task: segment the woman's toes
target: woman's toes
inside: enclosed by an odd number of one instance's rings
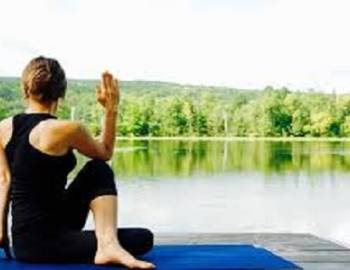
[[[156,266],[151,263],[145,261],[137,260],[136,260],[133,266],[133,268],[140,269],[154,269],[155,267]]]

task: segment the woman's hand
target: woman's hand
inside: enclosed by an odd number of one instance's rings
[[[101,84],[96,88],[96,94],[97,100],[106,110],[107,111],[114,111],[118,105],[119,104],[120,96],[119,88],[117,79],[114,79],[112,74],[107,71],[102,74]]]
[[[117,108],[120,97],[118,83],[109,72],[104,72],[99,86],[97,86],[96,95],[97,102],[102,105],[104,109],[104,114],[102,123],[102,133],[99,139],[94,139],[85,127],[85,126],[78,122],[70,123],[71,129],[69,140],[70,142],[70,147],[76,149],[82,154],[92,158],[99,158],[105,160],[109,160],[112,158],[114,151],[114,145],[116,134],[116,124],[118,115]]]

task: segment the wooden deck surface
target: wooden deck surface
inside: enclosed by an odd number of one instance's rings
[[[160,233],[155,236],[155,240],[156,244],[208,244],[212,243],[219,244],[251,244],[263,247],[285,258],[294,262],[306,270],[350,270],[350,249],[330,241],[319,238],[310,234],[300,234],[258,233],[236,234],[201,233],[197,234]]]

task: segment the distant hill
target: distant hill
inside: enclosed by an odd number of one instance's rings
[[[256,93],[260,90],[254,89],[239,89],[235,88],[223,87],[200,85],[181,84],[177,83],[156,81],[148,81],[137,80],[133,81],[121,81],[120,84],[122,90],[132,93],[155,93],[155,92],[161,95],[172,95],[180,93],[192,93],[198,91],[206,91],[219,94],[216,92],[220,91],[220,95],[230,94],[235,93],[242,93],[251,94]],[[98,84],[99,80],[87,79],[72,79],[68,81],[68,88],[86,88],[84,89],[94,88]],[[20,81],[18,77],[0,77],[0,82],[6,83],[10,83],[14,86],[18,86],[19,88]]]
[[[313,91],[292,91],[286,88],[279,88],[267,87],[261,90],[197,85],[190,85],[174,83],[153,81],[120,81],[122,96],[119,112],[118,129],[118,135],[125,136],[216,136],[299,137],[309,136],[322,137],[329,137],[350,136],[350,95],[337,95],[321,93]],[[103,112],[95,97],[95,86],[99,84],[97,80],[76,80],[69,80],[66,98],[60,104],[58,114],[61,118],[80,120],[86,123],[92,132],[98,135],[101,131],[101,120]],[[24,107],[19,78],[5,77],[0,77],[0,120],[24,109]]]

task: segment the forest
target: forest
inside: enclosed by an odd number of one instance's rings
[[[184,85],[173,83],[146,81],[120,81],[121,97],[118,120],[118,136],[137,137],[177,137],[181,136],[218,137],[346,137],[350,135],[350,94],[321,93],[313,90],[303,91],[292,90],[285,88],[277,89],[269,86],[264,89],[255,89],[251,90],[195,85]],[[102,110],[95,100],[95,87],[98,82],[93,80],[69,80],[66,96],[59,106],[58,117],[82,121],[88,126],[94,135],[99,135],[101,131]],[[0,120],[24,110],[24,105],[19,78],[1,78],[0,79]]]

